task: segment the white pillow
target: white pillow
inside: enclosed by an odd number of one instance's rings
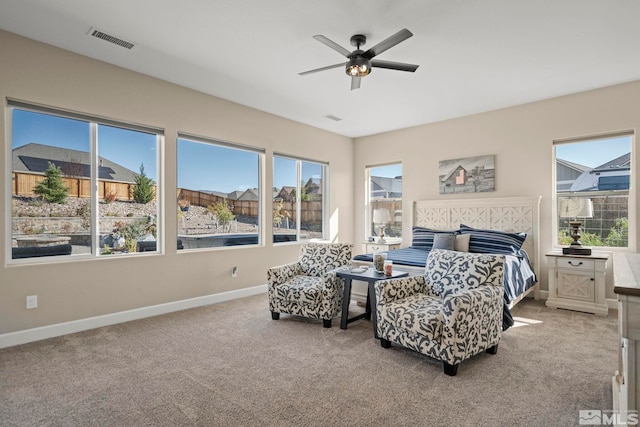
[[[469,250],[469,246],[471,234],[459,234],[455,236],[454,248],[453,250],[461,252],[468,252]]]

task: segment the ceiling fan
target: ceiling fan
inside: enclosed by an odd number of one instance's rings
[[[357,48],[351,52],[326,37],[322,35],[316,35],[312,37],[348,58],[348,61],[311,70],[299,73],[301,76],[317,72],[344,66],[347,75],[351,76],[351,90],[360,89],[361,78],[368,75],[373,68],[383,68],[402,71],[415,72],[419,65],[373,59],[374,57],[414,35],[408,29],[403,29],[372,47],[366,51],[361,50],[360,47],[366,44],[366,36],[361,34],[353,35],[350,39],[350,43]]]

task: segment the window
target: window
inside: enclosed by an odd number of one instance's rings
[[[177,145],[178,166],[177,215],[177,226],[178,238],[184,249],[212,248],[245,245],[256,245],[260,243],[260,213],[261,203],[260,174],[263,152],[258,149],[179,134]]]
[[[621,134],[605,137],[554,143],[556,168],[555,173],[555,183],[557,234],[557,245],[566,246],[572,242],[570,222],[580,223],[580,241],[585,246],[628,247],[629,228],[634,226],[628,222],[630,180],[631,176],[631,156],[632,134]]]
[[[324,239],[325,225],[325,203],[326,197],[325,178],[327,165],[321,163],[275,155],[273,168],[274,172],[273,207],[273,243],[305,240],[315,238]]]
[[[158,209],[157,194],[159,159],[158,153],[162,136],[158,130],[104,120],[81,114],[75,114],[10,102],[12,154],[11,183],[11,234],[12,258],[36,258],[40,260],[51,260],[40,255],[101,256],[119,254],[130,254],[142,251],[156,251]]]
[[[367,175],[367,217],[365,222],[367,226],[366,232],[368,236],[380,236],[383,231],[385,237],[400,237],[402,234],[402,165],[398,163],[382,166],[368,167],[366,171]]]

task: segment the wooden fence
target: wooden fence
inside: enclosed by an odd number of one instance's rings
[[[12,194],[16,196],[36,196],[34,190],[39,182],[45,179],[44,175],[31,174],[18,172],[12,172]],[[104,199],[105,195],[113,194],[116,200],[133,200],[133,192],[134,184],[132,183],[98,180],[98,185],[99,197]],[[68,197],[90,198],[90,180],[85,178],[63,177],[62,179],[63,183],[69,190]],[[154,185],[154,194],[156,189]]]
[[[177,189],[177,199],[182,199],[187,200],[193,205],[206,207],[224,200],[232,211],[234,215],[246,217],[258,218],[259,210],[259,206],[258,201],[250,200],[230,200],[218,195],[190,190],[184,189]],[[302,201],[300,214],[302,223],[322,223],[322,201]],[[282,201],[282,209],[279,211],[291,222],[297,222],[297,216],[295,202],[289,201]],[[278,207],[280,202],[272,201],[272,210],[275,211]],[[287,220],[283,218],[283,226]]]

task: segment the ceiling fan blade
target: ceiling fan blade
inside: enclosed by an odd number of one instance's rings
[[[365,52],[362,56],[368,59],[370,59],[409,38],[414,35],[410,31],[405,28],[372,47]]]
[[[314,35],[313,38],[324,44],[329,47],[335,50],[342,55],[346,57],[350,57],[348,56],[352,53],[351,52],[334,42],[326,37],[322,35]]]
[[[299,75],[303,76],[309,74],[322,71],[340,67],[345,67],[347,63],[342,63],[336,64],[323,67],[303,72],[299,73]]]
[[[391,61],[377,60],[372,60],[371,63],[373,68],[382,68],[403,71],[411,72],[415,72],[419,65],[395,62]]]
[[[352,76],[351,85],[351,90],[358,89],[360,88],[361,77],[356,76]]]

